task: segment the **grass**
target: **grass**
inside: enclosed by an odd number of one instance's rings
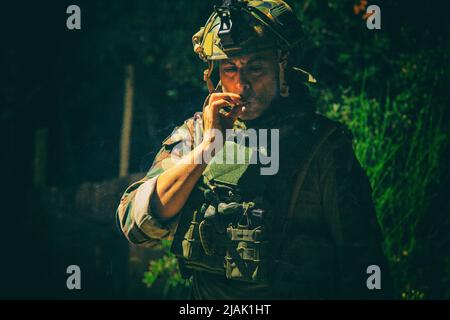
[[[419,107],[413,103],[413,96],[406,92],[393,97],[388,96],[382,101],[368,98],[363,89],[359,94],[354,94],[349,90],[343,92],[339,102],[333,104],[325,112],[327,116],[346,124],[353,133],[355,153],[370,179],[378,218],[384,235],[384,249],[390,263],[394,280],[396,298],[409,299],[426,299],[430,287],[425,275],[428,272],[415,262],[422,259],[427,250],[434,245],[427,234],[423,232],[426,217],[430,214],[430,189],[439,182],[440,173],[439,162],[447,141],[443,128],[443,110],[433,106],[431,95],[424,97],[425,104]]]

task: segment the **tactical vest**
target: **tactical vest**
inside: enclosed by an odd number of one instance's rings
[[[310,118],[304,118],[304,122],[308,124],[306,131],[301,129],[303,124],[294,122],[280,131],[280,158],[287,160],[280,163],[280,172],[274,176],[260,175],[261,164],[250,164],[251,157],[265,150],[256,150],[235,141],[227,141],[222,149],[207,166],[182,211],[180,220],[171,249],[178,259],[181,273],[184,278],[190,277],[193,269],[222,275],[229,279],[266,284],[270,282],[279,262],[279,254],[286,240],[284,231],[288,218],[287,212],[291,204],[291,200],[293,188],[300,164],[304,164],[312,151],[323,138],[323,130],[316,130],[314,122],[311,127]],[[219,159],[225,160],[228,153],[244,155],[243,163],[222,164]]]

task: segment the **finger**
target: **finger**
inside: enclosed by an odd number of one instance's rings
[[[212,93],[210,97],[209,103],[211,103],[218,100],[223,99],[237,103],[241,102],[242,98],[240,95],[233,93]]]
[[[245,108],[243,105],[237,105],[239,106],[235,106],[226,116],[230,118],[234,122],[243,112]]]
[[[221,109],[227,106],[231,106],[230,102],[224,99],[220,99],[216,101],[215,101],[207,106],[204,111],[205,113],[210,115],[207,117],[211,117],[217,119],[221,118],[220,117],[220,114],[224,115],[230,110],[225,110],[229,108],[226,108],[226,109],[222,111]]]
[[[229,92],[217,92],[219,93],[215,93],[211,94],[211,97],[217,97],[221,98],[225,97],[236,98],[240,99],[241,97],[240,95],[235,93]]]
[[[220,99],[215,101],[211,103],[210,104],[211,108],[214,109],[219,109],[221,107],[226,106],[230,106],[231,108],[232,104],[230,102],[225,99]]]
[[[239,114],[244,106],[245,105],[240,104],[239,105],[235,105],[231,107],[233,108],[227,113],[227,116],[233,116]]]

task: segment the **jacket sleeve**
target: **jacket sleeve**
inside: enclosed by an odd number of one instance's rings
[[[171,239],[175,233],[178,222],[178,216],[168,221],[163,222],[158,220],[152,212],[151,198],[155,190],[156,183],[159,176],[166,170],[174,165],[173,157],[181,157],[192,149],[193,141],[193,118],[185,121],[183,125],[176,128],[170,136],[163,141],[162,146],[155,158],[151,167],[145,177],[129,186],[125,191],[121,198],[119,205],[116,211],[116,217],[117,223],[124,236],[132,243],[140,245],[153,245],[163,239]]]
[[[342,131],[338,131],[324,147],[324,152],[320,159],[321,164],[320,185],[322,189],[322,199],[325,216],[333,242],[336,244],[337,256],[337,281],[340,298],[347,299],[391,299],[391,278],[387,262],[383,254],[381,230],[377,220],[374,204],[371,196],[372,190],[368,179],[366,175],[355,156],[352,146],[351,138]],[[370,265],[378,266],[380,270],[381,289],[369,289],[367,285],[368,278],[373,274],[367,270]]]

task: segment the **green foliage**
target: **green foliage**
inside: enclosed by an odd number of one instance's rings
[[[424,246],[431,245],[421,235],[421,228],[430,205],[428,190],[439,181],[439,163],[446,139],[442,129],[442,110],[431,108],[430,102],[411,117],[411,111],[416,110],[415,105],[409,103],[410,98],[402,94],[391,99],[387,97],[382,103],[375,99],[369,99],[364,91],[357,96],[350,91],[343,91],[340,102],[332,104],[326,115],[332,118],[337,119],[348,126],[354,134],[355,152],[370,179],[373,190],[373,194],[378,216],[385,238],[385,251],[391,262],[394,277],[397,281],[397,293],[401,291],[404,298],[423,298],[426,288],[421,288],[424,279],[420,279],[423,275],[418,274],[412,264],[415,255],[423,254]],[[415,289],[410,289],[411,281],[415,282]]]
[[[438,196],[445,199],[443,183],[448,164],[443,158],[448,149],[447,136],[448,129],[443,119],[447,115],[448,97],[444,94],[448,89],[450,71],[449,42],[443,39],[449,34],[432,21],[424,28],[413,21],[418,12],[406,8],[399,2],[379,2],[382,12],[382,30],[378,32],[367,31],[363,20],[351,10],[353,5],[361,1],[337,1],[331,0],[324,3],[309,1],[293,1],[294,8],[305,23],[305,29],[310,41],[305,48],[305,62],[319,81],[319,85],[311,89],[317,101],[319,111],[347,125],[353,132],[355,139],[355,152],[370,179],[378,217],[383,231],[385,252],[390,262],[395,286],[395,297],[405,299],[424,299],[450,297],[450,282],[448,230],[450,223],[448,207],[440,207],[434,202]],[[424,4],[420,9],[420,16],[430,8]],[[390,29],[392,25],[401,26],[398,30]],[[403,10],[404,16],[395,15]]]
[[[155,286],[159,280],[159,282],[163,283],[162,298],[187,298],[188,291],[190,287],[191,282],[182,278],[178,268],[178,263],[176,258],[170,251],[171,243],[173,242],[167,240],[163,240],[162,243],[163,256],[161,258],[154,260],[149,263],[148,271],[144,273],[144,277],[143,281],[149,288]]]

